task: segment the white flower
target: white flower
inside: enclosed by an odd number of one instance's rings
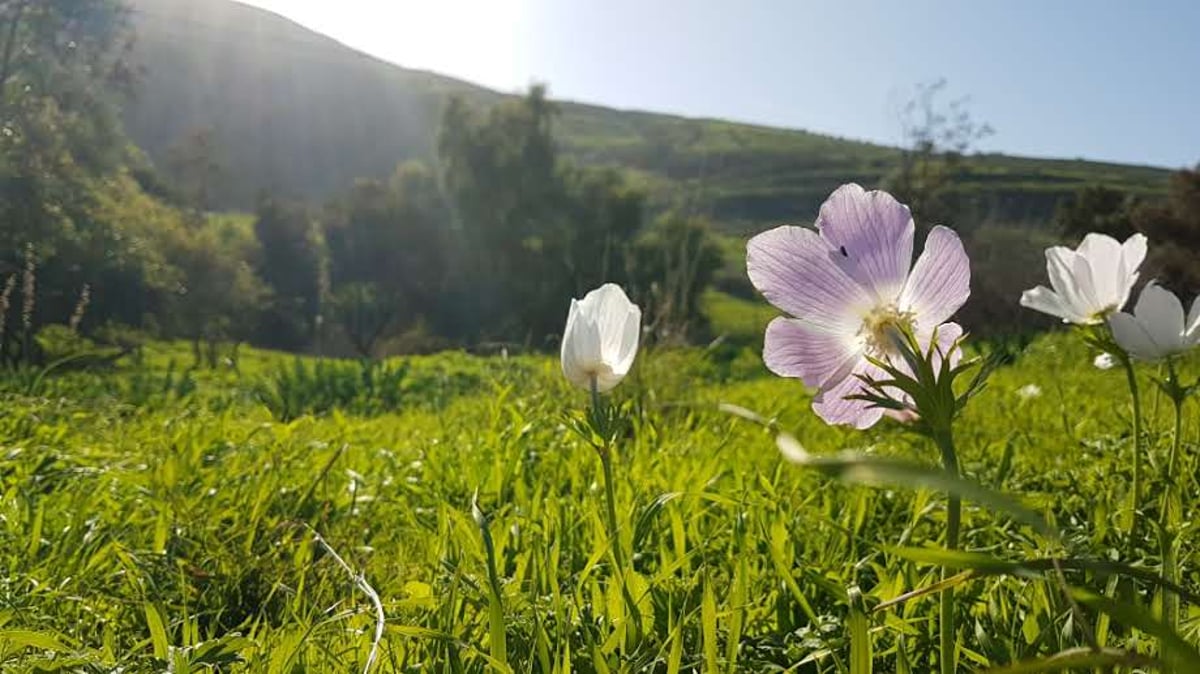
[[[640,329],[641,309],[631,302],[619,286],[609,283],[588,293],[582,300],[572,300],[562,342],[561,361],[564,374],[571,384],[590,391],[594,379],[598,391],[607,392],[616,386],[628,373],[636,357]]]
[[[1132,315],[1122,312],[1109,316],[1108,321],[1114,340],[1135,359],[1150,361],[1185,352],[1196,346],[1200,339],[1200,299],[1194,301],[1185,320],[1183,305],[1175,294],[1152,283],[1143,288]]]
[[[1115,358],[1109,353],[1105,352],[1098,355],[1094,358],[1093,363],[1094,367],[1101,370],[1107,370],[1113,368],[1116,363]]]
[[[1042,394],[1042,389],[1037,385],[1032,383],[1021,387],[1016,392],[1018,396],[1023,399],[1030,399],[1038,397]]]
[[[1147,248],[1146,236],[1136,233],[1122,244],[1106,234],[1089,233],[1075,251],[1060,245],[1046,249],[1047,270],[1053,290],[1040,286],[1024,292],[1019,300],[1022,306],[1062,318],[1063,321],[1083,325],[1101,324],[1107,315],[1120,310],[1127,302],[1131,291],[1138,278],[1138,269],[1145,257]]]

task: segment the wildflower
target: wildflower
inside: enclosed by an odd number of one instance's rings
[[[1200,343],[1200,299],[1194,300],[1191,309],[1185,319],[1183,305],[1175,294],[1151,282],[1142,290],[1132,315],[1124,312],[1115,313],[1107,317],[1114,341],[1132,357],[1139,360],[1151,361],[1185,352]]]
[[[1025,291],[1019,300],[1022,306],[1058,317],[1067,322],[1082,325],[1095,325],[1103,323],[1106,317],[1124,306],[1139,275],[1138,270],[1146,255],[1147,245],[1146,237],[1141,234],[1132,235],[1123,244],[1108,235],[1089,233],[1075,251],[1059,245],[1046,249],[1047,271],[1053,290],[1041,286]]]
[[[1026,400],[1041,396],[1043,390],[1038,385],[1030,383],[1019,388],[1016,392],[1019,397]]]
[[[616,386],[629,372],[637,353],[641,314],[640,308],[631,302],[619,286],[609,283],[588,293],[582,300],[572,300],[562,342],[561,361],[564,374],[571,383],[586,390],[594,388],[599,392],[607,392]]]
[[[1116,361],[1112,354],[1105,352],[1096,356],[1093,361],[1093,366],[1098,369],[1103,370],[1107,370],[1112,368],[1116,365]]]
[[[905,335],[912,335],[925,350],[937,335],[935,358],[957,358],[955,346],[963,334],[960,325],[946,322],[969,297],[969,262],[958,236],[947,227],[933,227],[917,264],[912,264],[914,225],[909,209],[884,191],[870,191],[852,183],[838,188],[821,207],[815,229],[785,225],[755,236],[748,244],[747,267],[752,284],[775,306],[792,316],[775,318],[767,328],[763,356],[768,369],[782,376],[798,377],[817,390],[812,409],[827,422],[865,428],[877,422],[884,411],[869,401],[847,397],[862,394],[863,378],[881,380],[889,378],[871,359],[906,367],[898,356]]]

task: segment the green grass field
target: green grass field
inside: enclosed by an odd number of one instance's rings
[[[945,497],[897,483],[880,488],[840,482],[784,461],[765,429],[717,409],[720,402],[735,403],[774,419],[815,454],[848,449],[935,465],[938,456],[929,442],[891,421],[862,433],[827,427],[811,413],[802,384],[769,375],[751,350],[644,350],[630,378],[615,393],[633,420],[617,447],[614,476],[620,541],[605,535],[603,475],[595,451],[570,430],[569,416],[587,405],[587,394],[568,388],[552,356],[480,357],[452,353],[376,365],[300,362],[287,355],[242,349],[235,367],[190,371],[188,346],[160,344],[107,372],[9,373],[0,385],[0,670],[7,672],[362,672],[379,621],[365,588],[379,594],[384,621],[376,672],[721,671],[929,672],[938,658],[937,600],[933,593],[885,604],[939,581]],[[957,586],[959,671],[978,671],[1087,646],[1093,633],[1102,645],[1154,656],[1159,642],[1142,618],[1161,601],[1155,582],[1108,574],[1111,560],[1157,573],[1158,543],[1149,523],[1133,541],[1126,534],[1131,439],[1127,390],[1120,370],[1098,371],[1076,336],[1045,336],[997,373],[957,426],[965,475],[987,488],[1013,495],[1062,533],[1057,544],[1005,513],[966,503],[962,545],[978,555],[958,565],[977,568]],[[1147,421],[1146,494],[1157,494],[1170,437],[1171,405],[1151,384],[1149,367],[1142,372]],[[1071,606],[1043,559],[1069,558],[1063,573],[1068,584],[1141,606],[1137,616]],[[1194,510],[1198,421],[1193,411],[1184,423],[1184,520]],[[1196,589],[1194,531],[1184,528],[1183,585]],[[487,547],[471,508],[475,498],[494,549],[495,586],[489,578]],[[1185,601],[1184,637],[1196,643],[1196,612]],[[744,307],[724,306],[739,322],[762,320]],[[629,561],[625,574],[614,569],[614,542]],[[1157,521],[1157,500],[1146,498],[1143,521]],[[366,581],[358,586],[331,550]],[[1166,655],[1195,663],[1187,648]],[[1030,383],[1041,389],[1035,397],[1018,393]]]

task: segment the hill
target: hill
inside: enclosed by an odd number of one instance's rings
[[[158,165],[167,166],[170,148],[196,129],[210,128],[217,159],[222,166],[214,207],[247,208],[261,189],[317,200],[344,188],[356,177],[387,175],[401,160],[432,157],[441,110],[448,96],[458,95],[482,106],[503,99],[504,94],[438,74],[403,68],[368,56],[272,13],[226,0],[131,0],[137,42],[133,56],[144,72],[139,92],[124,112],[127,131]],[[658,205],[686,200],[692,207],[712,215],[727,231],[744,232],[771,222],[811,219],[822,198],[843,181],[875,182],[896,163],[896,149],[800,131],[562,102],[559,132],[563,150],[580,163],[619,165],[638,172]],[[1104,183],[1142,194],[1163,190],[1167,170],[1075,160],[1046,160],[996,155],[979,156],[961,184],[983,216],[1024,221],[1048,219],[1058,202],[1084,184]]]

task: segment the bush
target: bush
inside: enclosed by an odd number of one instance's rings
[[[346,362],[327,360],[320,360],[310,366],[298,358],[292,367],[282,367],[260,391],[260,398],[278,420],[286,422],[307,414],[321,414],[336,409],[367,415],[400,409],[402,386],[410,371],[406,362],[395,366],[375,361]]]

